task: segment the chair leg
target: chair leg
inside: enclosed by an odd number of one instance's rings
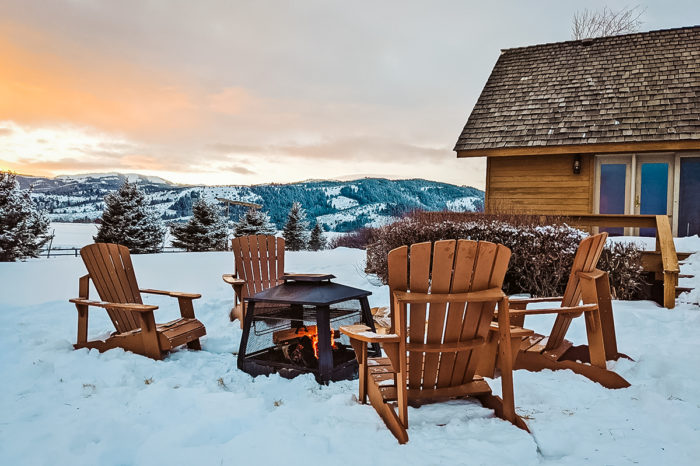
[[[618,359],[619,355],[617,345],[613,311],[611,303],[611,294],[608,273],[606,272],[603,276],[599,277],[595,280],[596,285],[597,297],[600,313],[606,357],[606,360]]]
[[[158,360],[162,359],[162,353],[160,349],[153,311],[149,312],[139,312],[138,314],[140,319],[142,340],[143,342],[144,354],[149,357]]]
[[[197,339],[196,339],[187,343],[187,347],[190,349],[195,350],[201,350],[201,346],[199,338]]]
[[[366,404],[367,400],[367,380],[368,376],[367,353],[367,343],[350,338],[350,342],[355,352],[359,367],[359,394],[358,396],[359,400],[362,404]]]
[[[499,343],[499,359],[502,382],[503,408],[503,418],[515,424],[516,418],[514,397],[513,376],[512,344],[510,330],[510,322],[508,298],[504,298],[498,303]]]
[[[599,307],[593,310],[584,312],[587,335],[589,347],[591,364],[604,369],[606,368],[606,358],[602,325],[600,311]],[[598,304],[598,295],[595,283],[592,279],[583,279],[581,283],[582,299],[584,304]]]

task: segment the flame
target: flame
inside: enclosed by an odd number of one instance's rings
[[[318,343],[318,334],[317,332],[310,335],[309,335],[312,341],[312,345],[315,356],[317,360],[319,358]],[[335,339],[335,330],[331,328],[330,331],[331,346],[332,348],[336,348]]]

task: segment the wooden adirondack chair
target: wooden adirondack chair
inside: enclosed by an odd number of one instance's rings
[[[285,240],[274,236],[254,235],[235,238],[231,241],[234,257],[235,274],[224,274],[222,277],[224,281],[232,286],[234,290],[234,305],[229,315],[231,321],[238,319],[242,329],[244,321],[246,304],[244,298],[282,283],[282,278],[284,274],[284,262]]]
[[[523,326],[525,315],[544,314],[557,314],[554,325],[549,337],[537,334],[524,339],[513,368],[537,371],[544,369],[569,369],[609,388],[624,388],[630,385],[624,378],[606,368],[606,361],[628,356],[618,353],[615,331],[608,273],[596,268],[608,234],[602,233],[584,239],[580,244],[575,256],[570,276],[563,297],[523,299],[513,298],[509,299],[511,322]],[[587,332],[588,344],[576,347],[569,341],[565,340],[566,333],[573,319],[584,314]],[[559,301],[561,306],[553,309],[526,309],[528,304]]]
[[[485,242],[445,240],[436,242],[432,254],[431,268],[431,242],[415,244],[409,248],[405,246],[392,250],[388,255],[389,282],[393,292],[392,333],[380,335],[372,332],[364,325],[341,326],[339,331],[349,336],[360,367],[359,400],[365,404],[367,395],[372,405],[401,444],[408,440],[407,405],[474,395],[484,406],[494,409],[498,416],[526,430],[525,422],[515,413],[512,372],[511,341],[507,298],[501,288],[511,254],[506,246]],[[503,399],[493,395],[486,381],[476,374],[481,352],[484,347],[497,303],[499,310],[499,333],[504,344],[500,346]],[[388,358],[368,358],[367,343],[381,343]]]
[[[195,318],[192,301],[202,295],[139,288],[133,268],[128,248],[115,244],[96,243],[83,247],[80,252],[88,273],[79,279],[79,298],[68,300],[76,305],[78,313],[78,333],[75,348],[95,348],[101,352],[118,347],[156,359],[162,359],[166,352],[180,345],[186,344],[191,349],[201,350],[199,338],[207,334],[204,325]],[[142,304],[141,293],[158,294],[177,298],[180,308],[181,318],[162,324],[155,324],[153,311],[159,306]],[[107,340],[87,341],[88,317],[88,306],[105,308],[116,330]],[[102,301],[90,301],[89,296],[89,283],[91,279]]]

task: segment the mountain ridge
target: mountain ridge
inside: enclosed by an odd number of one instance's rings
[[[483,210],[484,193],[479,189],[417,178],[398,180],[379,178],[364,178],[348,181],[326,180],[303,181],[291,183],[270,183],[254,185],[222,185],[216,186],[176,184],[162,178],[129,173],[95,173],[75,175],[63,175],[53,178],[16,175],[22,189],[32,186],[32,197],[36,204],[45,209],[53,221],[74,221],[91,222],[99,218],[104,207],[103,199],[105,195],[118,189],[125,180],[138,183],[145,192],[150,206],[166,221],[184,221],[190,217],[192,204],[201,197],[212,201],[218,197],[262,204],[278,228],[283,226],[292,203],[298,200],[307,212],[311,225],[318,221],[325,230],[347,231],[366,226],[377,226],[388,223],[410,210]],[[235,221],[246,209],[238,206],[225,207],[221,202],[222,211],[228,210],[230,219]]]

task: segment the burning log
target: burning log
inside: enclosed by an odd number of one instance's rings
[[[308,336],[304,335],[299,338],[295,338],[287,341],[279,346],[286,359],[290,362],[294,364],[309,368],[314,368],[318,367],[318,359],[314,352],[314,346],[312,341]]]
[[[318,367],[318,356],[319,352],[317,326],[300,326],[302,327],[277,331],[273,333],[273,342],[282,352],[285,358],[290,362],[309,368],[314,368]],[[344,345],[335,342],[335,338],[340,339],[340,334],[339,330],[331,329],[331,348],[334,353],[338,350],[345,350]]]

